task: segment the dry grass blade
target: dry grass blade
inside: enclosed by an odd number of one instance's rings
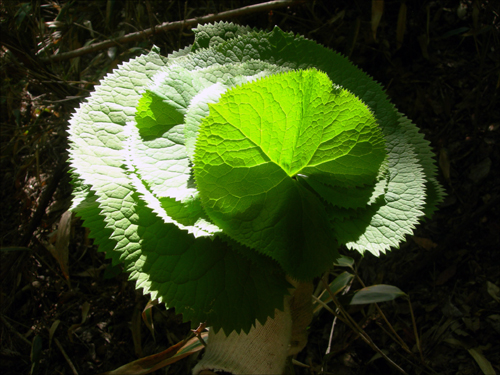
[[[381,20],[384,10],[384,0],[372,0],[372,6],[371,23],[373,39],[376,41],[377,39],[376,34],[377,36],[377,30]]]
[[[158,304],[158,300],[157,299],[153,300],[150,299],[145,307],[142,312],[142,319],[148,329],[151,333],[154,340],[155,340],[154,320],[153,317],[153,307],[157,305]]]
[[[200,339],[206,341],[208,337],[208,332],[202,332],[199,337],[194,337],[188,340],[181,341],[162,352],[134,361],[114,370],[100,374],[101,375],[142,375],[150,373],[175,362],[185,357],[203,349],[204,347],[200,341]]]
[[[468,348],[468,345],[460,340],[450,337],[442,340],[450,345],[462,348],[467,350],[472,357],[476,362],[484,375],[496,375],[496,372],[491,363],[483,354],[481,348],[478,347],[474,348]]]
[[[90,304],[86,301],[82,306],[81,318],[81,322],[76,324],[73,324],[68,330],[68,336],[71,342],[73,342],[73,335],[76,330],[86,322],[89,310],[90,310]]]
[[[69,269],[68,265],[69,253],[69,247],[71,230],[72,212],[67,210],[62,216],[59,222],[56,242],[55,247],[55,252],[54,256],[57,260],[60,266],[64,276],[69,281]]]
[[[61,322],[58,318],[57,320],[54,321],[49,330],[49,349],[51,346],[54,334],[58,327]]]
[[[140,358],[143,357],[142,339],[141,331],[142,303],[140,299],[140,295],[138,292],[136,295],[136,303],[132,317],[130,329],[131,329],[135,355]]]
[[[407,9],[406,3],[402,2],[400,6],[398,17],[396,35],[397,46],[398,50],[402,46],[406,29]]]

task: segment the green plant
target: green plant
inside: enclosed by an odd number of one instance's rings
[[[424,215],[430,216],[444,194],[436,180],[430,147],[413,123],[395,110],[380,85],[340,55],[304,38],[275,29],[269,33],[222,22],[197,27],[194,44],[165,58],[156,49],[124,64],[106,77],[72,118],[69,132],[72,174],[75,187],[73,208],[84,220],[97,244],[115,263],[122,262],[139,287],[196,324],[206,322],[216,330],[248,332],[256,320],[263,322],[282,306],[288,286],[285,274],[304,282],[322,274],[338,259],[337,245],[378,254],[399,245]]]

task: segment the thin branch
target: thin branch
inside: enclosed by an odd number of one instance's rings
[[[204,23],[244,15],[251,13],[265,11],[295,4],[304,1],[298,0],[275,0],[267,2],[248,6],[215,14],[211,14],[200,17],[179,21],[167,22],[145,30],[131,33],[115,39],[96,43],[72,51],[50,56],[51,57],[40,60],[44,62],[57,62],[77,57],[85,54],[94,52],[108,48],[112,46],[144,39],[160,31],[164,32],[169,30],[180,29],[193,26],[200,23]]]

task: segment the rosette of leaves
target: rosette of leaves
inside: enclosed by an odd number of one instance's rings
[[[83,219],[96,243],[116,263],[121,262],[137,285],[194,323],[205,322],[216,330],[247,332],[257,320],[263,323],[277,308],[281,309],[288,286],[286,275],[299,280],[310,280],[327,270],[338,256],[338,245],[377,255],[399,245],[423,216],[431,214],[444,194],[436,181],[431,149],[415,126],[392,106],[381,86],[341,55],[304,38],[278,29],[267,32],[222,22],[197,27],[194,44],[165,58],[155,49],[124,64],[106,76],[70,120],[70,158],[74,189],[73,208]]]

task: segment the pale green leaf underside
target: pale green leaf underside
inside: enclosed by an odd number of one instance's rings
[[[196,238],[187,231],[178,228],[167,215],[163,221],[158,213],[167,202],[162,202],[150,192],[150,187],[139,179],[131,162],[130,146],[133,139],[130,129],[135,128],[135,111],[145,87],[154,85],[153,77],[165,66],[165,61],[153,52],[126,63],[105,78],[95,92],[72,118],[70,130],[71,148],[70,152],[72,169],[75,177],[82,188],[76,191],[78,199],[75,209],[84,219],[97,243],[115,261],[123,262],[132,279],[137,281],[137,286],[159,298],[196,325],[201,321],[207,321],[217,329],[224,327],[228,331],[241,329],[248,331],[256,318],[262,322],[274,313],[274,308],[281,308],[288,285],[277,265],[269,262],[263,255],[257,255],[247,258],[242,251],[236,252],[219,240]],[[242,313],[236,316],[226,309],[228,305],[236,304],[242,308]],[[173,134],[161,135],[164,142],[178,143]],[[153,205],[157,212],[142,200],[150,193]],[[247,291],[242,296],[240,289]]]
[[[247,26],[241,26],[236,24],[221,22],[213,24],[199,25],[193,30],[196,34],[195,42],[192,50],[193,52],[201,48],[207,48],[216,46],[228,40],[250,33],[253,30]]]
[[[216,103],[220,95],[230,87],[239,84],[283,70],[265,63],[249,62],[235,66],[231,65],[217,68],[211,67],[189,71],[175,63],[156,75],[139,102],[135,120],[135,127],[128,127],[129,158],[127,163],[129,171],[138,179],[133,178],[135,189],[143,193],[143,200],[166,222],[175,223],[180,228],[196,236],[205,236],[220,232],[219,228],[210,222],[201,206],[191,173],[191,160],[200,121],[208,114],[208,103]]]

